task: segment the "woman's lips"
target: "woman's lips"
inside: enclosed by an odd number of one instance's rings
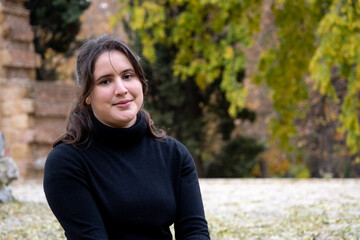
[[[121,101],[120,101],[114,104],[115,106],[120,107],[126,107],[130,105],[132,101],[133,100],[123,100]]]

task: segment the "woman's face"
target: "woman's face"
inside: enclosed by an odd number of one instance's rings
[[[113,127],[117,127],[124,128],[132,126],[136,121],[136,117],[143,104],[143,92],[142,85],[131,64],[126,56],[122,52],[115,50],[110,50],[112,51],[102,53],[98,58],[95,63],[93,76],[95,81],[93,90],[90,94],[89,98],[92,109],[96,118],[104,124]]]

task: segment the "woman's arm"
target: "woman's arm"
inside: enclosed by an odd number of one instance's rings
[[[107,240],[108,236],[99,210],[87,181],[83,166],[76,158],[76,154],[68,152],[68,148],[56,147],[49,155],[45,164],[44,181],[44,190],[49,206],[65,231],[66,237],[70,240],[79,240],[83,239],[90,240]]]
[[[210,240],[209,233],[207,223],[205,217],[201,194],[198,179],[194,162],[189,152],[186,149],[186,154],[183,159],[181,173],[180,189],[178,198],[177,203],[177,216],[175,224],[175,234],[177,240]]]

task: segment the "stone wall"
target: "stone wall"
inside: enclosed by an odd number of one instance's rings
[[[71,82],[58,81],[56,82],[35,82],[34,87],[32,91],[34,103],[34,123],[33,127],[34,137],[31,143],[32,161],[32,168],[27,170],[28,176],[37,175],[42,172],[42,166],[47,155],[51,149],[51,145],[58,137],[64,133],[66,125],[66,118],[74,98],[74,84]]]
[[[73,100],[74,84],[67,82],[45,82],[29,81],[22,79],[0,79],[0,130],[4,133],[7,145],[7,155],[13,158],[19,168],[21,177],[38,177],[42,175],[42,170],[39,166],[51,149],[51,144],[64,132],[66,116]]]
[[[6,155],[12,157],[20,169],[21,174],[25,172],[32,158],[31,153],[30,144],[33,140],[33,131],[34,121],[33,116],[34,104],[33,99],[30,98],[31,86],[31,82],[19,79],[11,79],[11,81],[7,79],[0,79],[0,131],[4,133],[7,148],[6,149]]]
[[[23,7],[24,0],[0,0],[0,131],[4,134],[6,142],[6,155],[14,159],[20,171],[20,177],[38,177],[42,176],[42,172],[37,163],[45,158],[51,149],[51,144],[64,131],[66,115],[69,109],[73,96],[73,84],[64,82],[41,82],[35,81],[36,68],[40,65],[40,58],[35,52],[33,42],[34,36],[29,21],[29,11]]]
[[[29,21],[29,11],[24,8],[21,1],[0,0],[0,78],[5,78],[9,79],[13,78],[17,78],[33,80],[35,79],[35,68],[40,65],[40,57],[35,53],[34,49],[33,40],[34,36]]]

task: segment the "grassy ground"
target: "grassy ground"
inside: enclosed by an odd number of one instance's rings
[[[257,180],[209,180],[202,183],[203,197],[211,234],[213,240],[247,239],[272,240],[291,240],[295,239],[304,240],[360,240],[360,180],[319,180],[259,179]]]
[[[360,240],[360,180],[249,180],[208,180],[202,179],[201,184],[205,209],[211,235],[211,239],[216,240],[248,239],[255,240],[295,239],[308,240]],[[13,203],[0,204],[0,240],[11,240],[64,239],[63,231],[45,202],[18,201]]]
[[[52,214],[47,204],[45,203],[19,202],[0,204],[0,240],[42,240],[47,239],[52,240],[61,239],[65,239],[62,229]]]

